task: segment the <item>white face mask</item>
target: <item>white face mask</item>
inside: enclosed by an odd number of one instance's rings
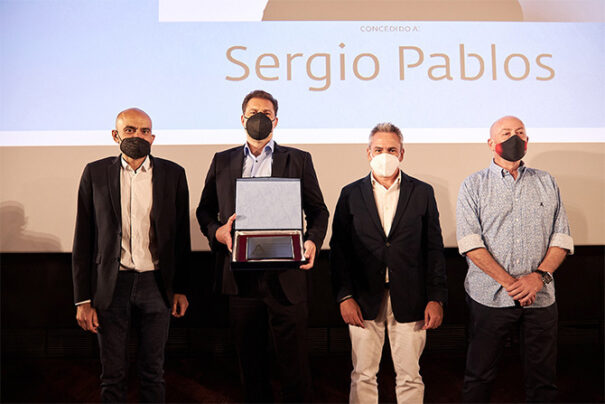
[[[370,162],[370,165],[375,175],[379,177],[389,177],[393,175],[399,167],[399,159],[395,156],[389,153],[381,153],[380,155],[374,156]]]

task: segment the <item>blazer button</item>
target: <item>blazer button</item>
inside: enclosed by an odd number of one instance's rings
[[[385,245],[387,246],[385,247],[390,247],[391,245],[390,241],[389,243],[388,241]]]

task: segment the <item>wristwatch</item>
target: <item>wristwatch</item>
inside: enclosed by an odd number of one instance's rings
[[[552,282],[553,279],[551,274],[548,272],[538,269],[537,269],[533,272],[539,273],[537,274],[541,275],[544,285],[546,285]]]

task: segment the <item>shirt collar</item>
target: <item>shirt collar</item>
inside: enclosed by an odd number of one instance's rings
[[[491,163],[489,168],[491,172],[498,175],[503,178],[508,174],[510,174],[507,170],[503,168],[496,164],[494,160],[492,159]],[[526,168],[525,164],[522,160],[518,169],[519,174],[523,174]]]
[[[391,187],[387,189],[374,178],[374,176],[373,172],[370,172],[371,183],[373,188],[378,185],[379,186],[388,191],[392,189],[400,184],[402,178],[401,171],[399,168],[398,172],[399,170],[398,176],[396,180],[391,186]]]
[[[271,154],[273,153],[275,143],[273,139],[272,139],[265,145],[264,150],[264,152]],[[246,156],[251,155],[251,152],[248,143],[246,142],[244,146],[244,155]]]
[[[136,174],[137,173],[141,170],[145,172],[149,171],[149,170],[151,166],[151,161],[149,155],[147,155],[145,159],[141,165],[137,170],[133,170],[130,166],[125,160],[122,154],[121,153],[120,158],[122,167],[127,170],[132,171]]]

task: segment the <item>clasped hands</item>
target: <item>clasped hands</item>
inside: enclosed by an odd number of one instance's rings
[[[508,293],[514,300],[519,301],[521,306],[528,306],[534,303],[537,292],[543,289],[544,283],[540,274],[536,272],[533,272],[515,279],[507,285],[503,285]]]
[[[233,242],[231,234],[233,223],[236,218],[236,213],[230,216],[227,222],[216,230],[215,239],[219,242],[225,245],[228,249],[231,254],[232,252]],[[314,242],[310,240],[306,240],[303,245],[304,249],[304,256],[307,261],[307,263],[299,267],[300,269],[307,270],[312,268],[314,264],[314,260],[316,255],[316,246]]]

